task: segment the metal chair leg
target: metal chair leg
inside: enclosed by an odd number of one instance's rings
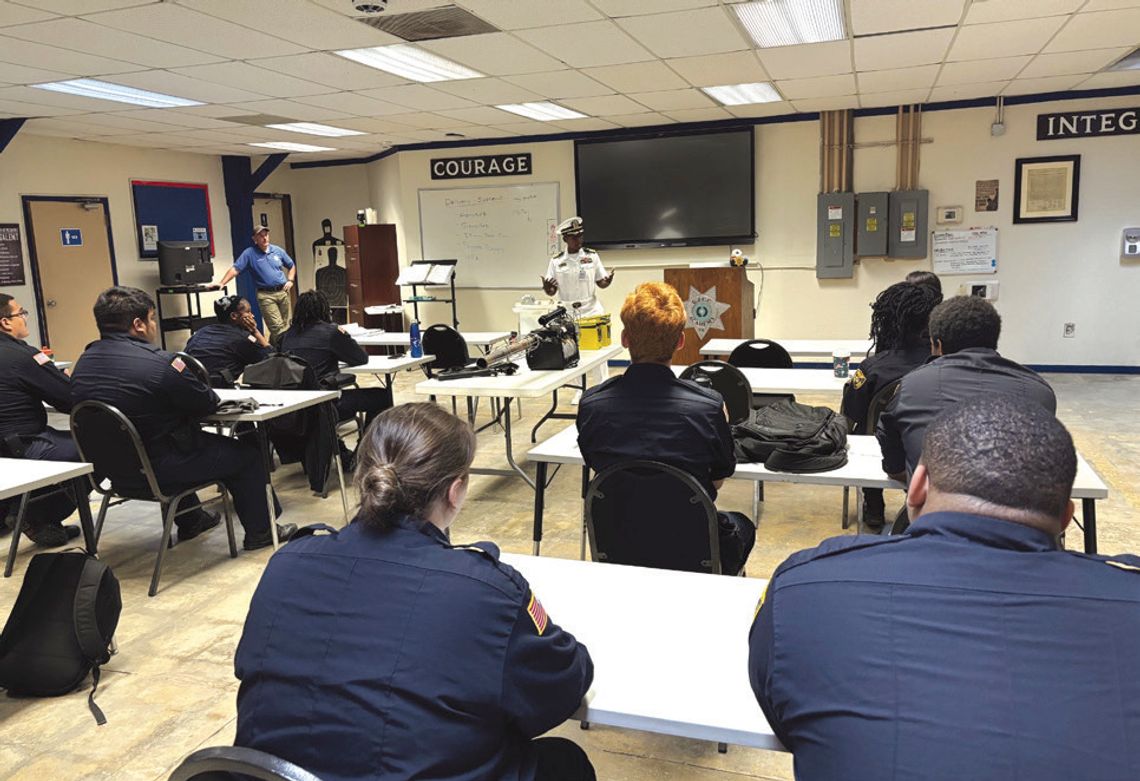
[[[22,495],[14,526],[11,533],[12,539],[4,571],[4,577],[6,578],[11,576],[13,570],[23,526],[27,506],[30,500],[30,493],[26,493]]]
[[[338,480],[341,498],[345,525],[347,526],[349,522],[349,511],[343,471],[339,455],[339,451],[333,455],[334,464]]]
[[[223,511],[227,532],[228,541],[231,558],[237,558],[237,553],[235,531],[233,523],[233,514],[231,511],[231,506],[229,492],[223,485],[221,488],[221,496]]]
[[[849,502],[850,486],[843,486],[843,503],[841,528],[845,530],[850,527],[849,508]]]
[[[96,545],[100,538],[109,504],[111,497],[111,493],[105,493],[102,498],[99,511],[97,517],[94,531]]]
[[[157,593],[159,580],[166,551],[170,543],[178,503],[173,501],[160,505],[164,516],[163,531],[150,586],[147,596],[152,597]]]

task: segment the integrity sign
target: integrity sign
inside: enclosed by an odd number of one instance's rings
[[[1037,118],[1037,140],[1049,140],[1087,137],[1128,135],[1140,133],[1140,108],[1121,108],[1108,110],[1039,114]]]

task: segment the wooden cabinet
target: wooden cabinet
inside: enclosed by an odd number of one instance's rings
[[[395,225],[381,224],[364,226],[350,225],[344,227],[346,273],[348,289],[349,321],[361,324],[367,328],[384,328],[390,331],[391,317],[365,315],[364,308],[368,306],[400,303],[400,289],[395,283],[399,273],[399,267]]]

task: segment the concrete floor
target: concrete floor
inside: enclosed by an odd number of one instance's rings
[[[155,506],[132,503],[111,510],[101,544],[103,559],[112,566],[122,585],[123,612],[117,637],[119,652],[106,667],[97,698],[110,723],[97,728],[86,707],[86,690],[59,698],[23,700],[0,698],[0,778],[23,781],[51,779],[115,779],[119,781],[161,781],[185,755],[200,747],[232,743],[237,685],[231,664],[249,600],[270,551],[243,554],[229,560],[222,529],[171,550],[158,597],[145,596],[161,527]],[[1140,493],[1134,485],[1140,462],[1140,421],[1134,413],[1140,377],[1081,375],[1049,375],[1060,403],[1059,417],[1070,427],[1079,448],[1110,487],[1111,497],[1099,504],[1099,536],[1101,553],[1140,552]],[[723,756],[709,743],[599,727],[583,732],[572,722],[554,732],[577,740],[589,753],[601,778],[611,781],[724,781],[741,778],[792,779],[791,755],[733,747]],[[841,490],[806,486],[769,485],[755,548],[746,568],[751,576],[766,577],[788,554],[840,533]],[[518,479],[474,477],[467,504],[452,532],[457,541],[493,540],[506,551],[530,553],[533,493]],[[569,469],[556,477],[547,495],[543,555],[573,558],[578,557],[580,508],[578,471]],[[341,505],[334,493],[326,501],[312,496],[297,466],[287,466],[277,471],[274,480],[290,522],[341,524]],[[7,616],[33,549],[24,543],[13,578],[0,581],[0,614]],[[480,434],[477,464],[502,464],[503,439],[497,430]],[[750,484],[728,481],[717,503],[723,508],[750,510]],[[529,430],[544,408],[538,401],[527,401],[514,437],[516,454],[526,452]],[[397,383],[397,402],[412,401],[415,376],[404,374]],[[567,425],[567,421],[550,421],[539,434],[546,437]],[[901,504],[902,492],[887,492],[888,514]],[[806,403],[838,404],[837,397],[802,397]],[[1080,546],[1080,533],[1070,536],[1069,546]]]

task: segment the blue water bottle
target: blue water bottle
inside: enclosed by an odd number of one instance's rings
[[[423,353],[419,321],[416,320],[411,323],[410,330],[410,351],[411,357],[416,358],[422,357]]]

